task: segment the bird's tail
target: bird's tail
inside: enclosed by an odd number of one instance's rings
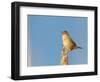
[[[78,46],[77,45],[76,49],[82,49],[82,47]]]

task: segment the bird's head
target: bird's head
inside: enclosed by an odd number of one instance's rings
[[[69,33],[67,32],[69,31],[63,31],[62,34],[62,38],[65,39],[70,37]]]

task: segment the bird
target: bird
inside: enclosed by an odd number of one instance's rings
[[[66,31],[62,32],[62,42],[63,48],[65,48],[69,50],[70,51],[71,51],[78,48],[82,49],[82,48],[78,46],[75,42],[74,40],[73,42],[73,40],[68,32],[69,31]]]
[[[62,65],[67,64],[68,64],[68,53],[75,49],[79,48],[82,49],[82,48],[77,45],[74,40],[73,40],[68,32],[69,31],[63,31],[62,34],[62,48],[61,55],[62,53],[61,58],[61,64],[64,64]]]

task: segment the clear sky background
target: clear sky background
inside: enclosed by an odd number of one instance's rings
[[[87,42],[87,21],[88,21],[87,17],[78,17],[62,16],[49,16],[29,15],[28,18],[28,45],[29,55],[31,52],[32,66],[39,66],[56,65],[60,65],[61,56],[62,42],[62,38],[61,33],[64,31],[68,31],[72,38],[82,49],[76,49],[71,52],[70,51],[69,57],[69,61],[68,59],[69,65],[83,64],[87,64],[88,63],[87,60],[88,59],[87,48],[88,43]]]

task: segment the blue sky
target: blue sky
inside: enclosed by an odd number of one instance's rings
[[[87,46],[88,42],[87,44],[87,21],[88,21],[87,17],[79,17],[63,16],[50,16],[34,15],[28,15],[28,45],[31,45],[27,47],[30,49],[30,50],[32,62],[32,66],[39,66],[56,65],[60,65],[61,53],[62,46],[62,42],[61,33],[64,31],[68,31],[72,38],[77,44],[78,45],[82,47],[82,49],[76,49],[71,52],[70,51],[69,57],[69,61],[68,59],[69,65],[83,64],[87,64]]]

